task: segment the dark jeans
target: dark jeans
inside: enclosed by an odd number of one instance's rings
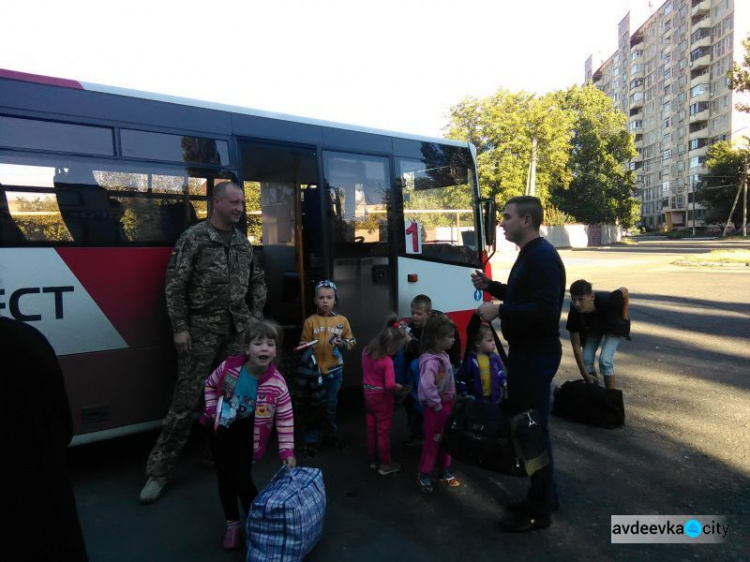
[[[422,412],[418,408],[415,399],[409,394],[404,401],[403,405],[407,416],[407,422],[410,432],[410,440],[415,441],[419,441],[424,439],[424,417]]]
[[[552,346],[541,349],[533,347],[520,347],[510,345],[507,364],[508,378],[508,394],[510,410],[514,414],[530,409],[535,409],[539,411],[549,458],[549,465],[530,476],[531,483],[527,497],[531,509],[538,514],[550,515],[552,500],[557,494],[554,478],[554,464],[549,432],[550,402],[551,382],[560,364],[562,353],[561,345],[558,341],[556,346]]]
[[[228,428],[220,427],[212,439],[211,448],[213,454],[218,483],[219,494],[226,521],[238,521],[240,518],[238,506],[238,498],[247,516],[252,501],[259,493],[252,480],[251,472],[253,457],[253,441],[254,417],[237,420]]]

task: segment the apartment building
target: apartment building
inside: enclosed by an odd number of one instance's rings
[[[701,174],[706,173],[705,160],[708,147],[717,141],[750,137],[750,114],[739,112],[734,105],[739,101],[747,102],[747,95],[742,96],[732,91],[727,73],[731,70],[733,61],[741,62],[745,52],[742,43],[750,31],[750,0],[667,0],[632,32],[629,13],[618,25],[618,49],[600,65],[590,56],[585,63],[585,77],[614,100],[615,105],[629,117],[629,130],[634,136],[638,154],[629,164],[636,174],[636,195],[641,201],[642,225],[651,230],[671,230],[705,226],[705,210],[692,190]]]

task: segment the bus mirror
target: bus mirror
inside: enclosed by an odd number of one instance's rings
[[[483,220],[485,232],[484,233],[486,247],[494,247],[495,243],[495,238],[497,225],[496,206],[494,199],[482,199],[483,215],[484,215]]]

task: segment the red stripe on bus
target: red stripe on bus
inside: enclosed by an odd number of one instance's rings
[[[4,69],[0,69],[0,78],[4,78],[22,81],[32,82],[56,86],[78,89],[85,89],[79,82],[72,80],[45,76]]]
[[[124,340],[133,348],[171,342],[169,321],[166,312],[164,289],[165,283],[166,266],[171,252],[171,248],[57,248],[57,252]]]

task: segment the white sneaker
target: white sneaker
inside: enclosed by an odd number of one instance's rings
[[[398,472],[401,468],[400,464],[396,462],[393,462],[389,465],[381,465],[378,470],[378,474],[384,476],[393,473]]]
[[[160,496],[164,487],[166,484],[167,480],[162,478],[149,478],[140,493],[139,498],[140,503],[147,504],[155,502]]]

